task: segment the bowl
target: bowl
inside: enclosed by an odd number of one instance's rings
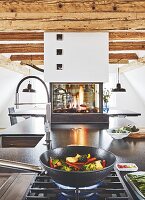
[[[107,132],[112,138],[117,139],[122,139],[128,136],[130,133],[129,131],[119,132],[117,132],[117,129],[109,129],[108,128]],[[115,130],[116,132],[113,131]]]

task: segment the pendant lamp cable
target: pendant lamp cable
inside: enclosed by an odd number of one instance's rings
[[[118,84],[119,82],[119,66],[118,68]]]

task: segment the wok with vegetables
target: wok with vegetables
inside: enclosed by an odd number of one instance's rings
[[[86,171],[101,170],[106,167],[106,160],[97,160],[97,158],[96,157],[92,157],[91,154],[83,154],[85,155],[76,154],[76,156],[63,158],[62,159],[54,158],[50,158],[50,167],[53,168],[64,170],[68,172],[73,171]]]
[[[110,152],[103,149],[94,147],[86,146],[66,146],[68,147],[58,148],[52,149],[45,152],[40,156],[40,161],[43,167],[47,172],[49,176],[51,176],[54,181],[59,184],[72,187],[85,187],[94,185],[101,181],[113,170],[116,159],[115,155]]]

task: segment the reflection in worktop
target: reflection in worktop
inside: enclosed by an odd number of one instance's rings
[[[61,146],[72,145],[82,145],[89,146],[91,143],[91,146],[95,146],[99,147],[99,143],[100,131],[96,129],[82,128],[67,128],[69,129],[64,128],[66,129],[61,129],[57,130],[57,129],[51,133],[52,146],[53,148]],[[67,141],[66,139],[67,137]]]
[[[105,149],[108,150],[112,141],[112,138],[107,134],[106,130],[101,130],[85,128],[76,128],[68,129],[64,128],[66,129],[55,130],[55,131],[51,133],[52,147],[53,148],[60,147],[68,145],[77,145],[92,146]],[[66,139],[67,137],[67,141]]]
[[[125,158],[126,157],[132,152],[132,148],[129,147],[131,147],[129,142],[124,139],[120,139],[120,140],[113,139],[111,143],[110,142],[110,146],[113,152],[114,151],[115,151],[116,148],[120,147],[120,151],[115,152],[116,156],[119,156],[123,154]]]

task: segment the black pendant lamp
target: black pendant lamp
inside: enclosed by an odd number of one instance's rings
[[[24,92],[35,93],[36,91],[36,90],[32,88],[32,84],[30,83],[30,79],[29,82],[27,86],[27,88],[23,89],[22,92]],[[30,66],[29,69],[29,77],[31,77],[30,74]],[[31,56],[31,65],[32,63],[32,54]]]
[[[116,84],[116,88],[112,89],[112,92],[126,92],[126,89],[122,88],[120,83],[119,82],[119,66],[118,68],[118,83]]]
[[[32,88],[32,83],[31,85],[30,80],[27,86],[27,88],[23,89],[23,92],[27,92],[34,93],[36,92],[36,90]]]

